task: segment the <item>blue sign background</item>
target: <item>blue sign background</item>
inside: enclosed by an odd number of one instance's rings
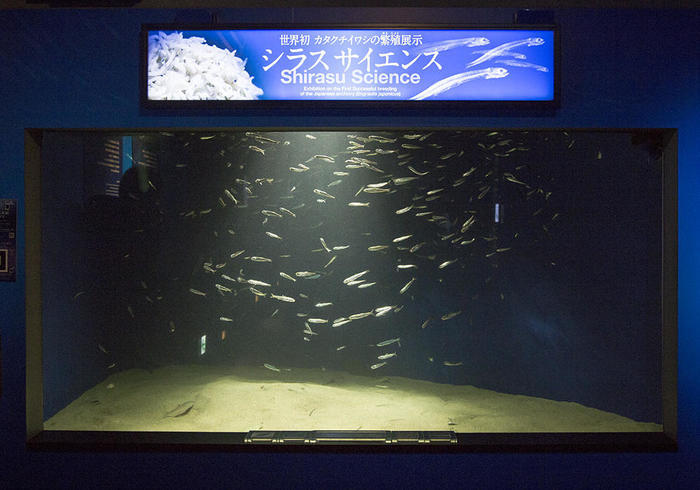
[[[149,36],[161,32],[168,34],[181,32],[184,38],[196,37],[203,38],[207,44],[232,51],[246,62],[245,69],[253,78],[252,83],[264,92],[256,98],[273,100],[463,100],[550,101],[554,99],[554,30],[518,30],[368,29],[341,30],[297,29],[271,30],[250,30],[149,31]]]

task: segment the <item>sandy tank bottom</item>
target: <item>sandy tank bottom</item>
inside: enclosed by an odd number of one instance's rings
[[[458,432],[623,432],[662,431],[660,424],[638,422],[628,418],[575,403],[502,393],[470,386],[455,386],[392,376],[384,377],[361,376],[335,371],[297,368],[275,372],[262,367],[245,366],[227,367],[193,365],[164,367],[152,371],[133,369],[116,373],[89,390],[44,423],[44,430],[176,431],[217,432],[246,432],[250,430],[451,430]]]

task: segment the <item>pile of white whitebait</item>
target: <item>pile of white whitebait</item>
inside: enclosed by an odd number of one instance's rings
[[[248,100],[257,99],[264,91],[253,84],[251,75],[245,70],[246,62],[229,50],[206,44],[205,39],[197,37],[183,38],[182,33],[167,34],[160,32],[149,37],[148,64],[148,97],[152,100]]]

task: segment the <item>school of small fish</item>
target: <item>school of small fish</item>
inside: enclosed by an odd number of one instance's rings
[[[207,331],[210,341],[229,342],[240,323],[274,317],[298,335],[302,348],[323,350],[337,356],[355,356],[367,359],[366,369],[387,371],[402,359],[402,343],[416,349],[429,334],[444,338],[478,320],[469,312],[494,286],[491,279],[500,264],[516,254],[520,244],[544,240],[559,215],[550,202],[550,183],[527,162],[529,148],[515,131],[408,130],[367,132],[234,132],[206,133],[195,138],[206,163],[183,162],[172,170],[184,181],[206,173],[208,194],[183,200],[179,220],[198,222],[201,263],[189,277],[180,279],[185,301],[212,309],[217,331]],[[502,223],[515,215],[529,217],[529,228],[510,235],[501,232]],[[456,370],[468,360],[425,351],[425,359]],[[281,374],[279,359],[262,359],[259,365]],[[128,304],[128,315],[138,317],[143,306]],[[171,318],[166,327],[171,334],[177,330],[178,318]],[[503,300],[502,290],[494,296]]]

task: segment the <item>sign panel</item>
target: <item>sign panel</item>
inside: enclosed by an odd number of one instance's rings
[[[0,281],[16,281],[16,236],[17,226],[16,222],[17,210],[17,199],[0,199]]]
[[[309,28],[165,29],[155,27],[144,29],[145,53],[143,63],[142,96],[146,102],[171,101],[408,101],[551,102],[556,100],[556,32],[554,28],[487,28],[471,29],[417,28],[379,28],[331,29]]]

